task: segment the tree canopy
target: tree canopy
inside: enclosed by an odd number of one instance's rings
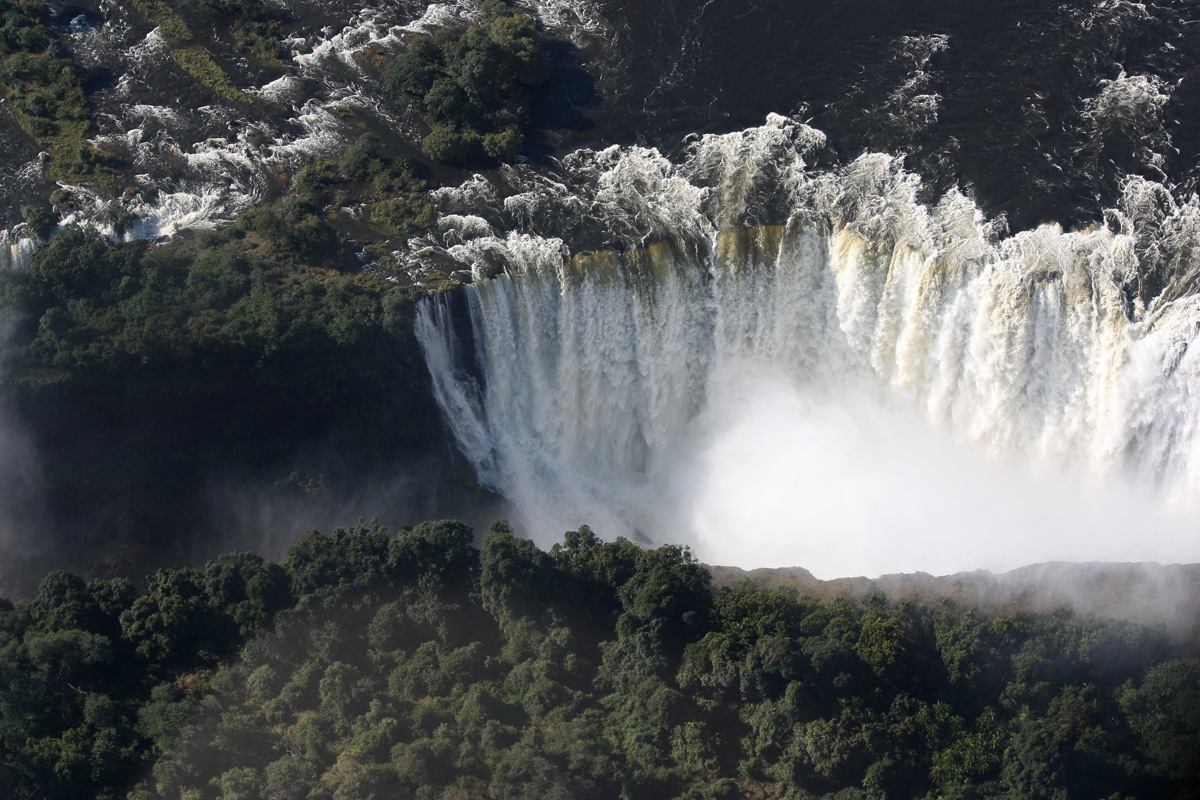
[[[485,3],[486,20],[461,32],[442,32],[436,36],[422,35],[411,38],[408,49],[387,66],[384,83],[390,93],[411,102],[433,127],[423,143],[424,153],[437,161],[450,162],[486,157],[504,161],[513,160],[522,150],[532,108],[533,91],[548,78],[548,57],[538,38],[535,22],[528,16],[514,11],[500,2]]]
[[[1012,610],[985,613],[943,602],[932,606],[884,599],[821,601],[749,585],[712,594],[707,569],[680,546],[641,549],[626,540],[605,543],[584,527],[546,553],[497,522],[476,550],[469,526],[444,520],[390,531],[376,523],[303,536],[279,565],[250,554],[223,555],[200,568],[159,571],[141,596],[128,581],[83,580],[64,572],[50,574],[30,604],[0,603],[0,790],[7,796],[59,798],[314,798],[813,798],[1194,798],[1200,771],[1200,666],[1193,643],[1172,645],[1158,628]]]

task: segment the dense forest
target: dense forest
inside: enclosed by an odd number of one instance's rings
[[[247,553],[220,557],[201,567],[159,571],[141,596],[127,579],[85,581],[64,571],[48,575],[30,604],[4,603],[0,616],[0,789],[6,797],[242,799],[493,798],[1195,798],[1200,784],[1200,660],[1196,641],[1170,643],[1159,628],[1005,609],[982,612],[955,605],[814,599],[745,585],[713,594],[708,570],[678,545],[645,550],[623,539],[604,544],[585,526],[545,553],[498,521],[477,550],[470,527],[450,521],[424,523],[391,533],[376,523],[303,536],[280,564]]]
[[[483,4],[487,19],[455,35],[413,37],[406,51],[390,63],[385,74],[385,85],[391,92],[414,104],[432,124],[432,130],[423,142],[424,153],[441,162],[484,156],[506,161],[514,160],[523,148],[532,110],[532,89],[545,82],[548,76],[548,57],[538,37],[533,19],[515,12],[499,0],[489,0]]]

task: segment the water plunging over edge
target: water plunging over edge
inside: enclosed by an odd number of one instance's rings
[[[542,213],[523,216],[526,232],[492,233],[502,222],[447,223],[451,252],[482,274],[466,294],[475,364],[455,354],[462,334],[446,296],[424,301],[417,322],[440,403],[456,439],[484,482],[518,506],[524,527],[545,544],[584,521],[603,535],[690,542],[705,560],[749,566],[800,564],[825,577],[913,570],[1004,569],[1039,560],[1196,560],[1200,555],[1200,455],[1193,387],[1200,387],[1200,364],[1191,345],[1200,329],[1200,302],[1186,292],[1140,307],[1123,288],[1140,267],[1135,223],[1067,233],[1053,225],[998,239],[968,200],[953,193],[934,209],[918,204],[910,177],[884,156],[865,157],[838,174],[808,174],[796,149],[787,154],[774,133],[799,139],[795,125],[776,117],[761,129],[700,140],[683,165],[671,165],[651,150],[610,148],[567,167],[591,174],[556,197],[509,197],[505,209],[536,200]],[[544,211],[553,207],[595,216],[614,231],[632,230],[650,244],[570,256],[561,238],[571,218]],[[743,227],[747,211],[772,193],[793,203],[787,225]]]

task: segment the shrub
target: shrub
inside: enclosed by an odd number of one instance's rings
[[[372,208],[371,215],[372,220],[391,229],[397,234],[408,234],[427,228],[431,221],[432,210],[429,204],[421,200],[395,198],[379,202]]]
[[[431,133],[424,140],[422,146],[423,152],[432,159],[444,163],[460,161],[474,154],[480,139],[478,134],[472,130],[460,131],[448,126],[435,126]]]
[[[47,239],[55,226],[56,220],[53,214],[46,208],[39,206],[24,206],[22,210],[22,216],[24,221],[39,238]]]
[[[423,143],[423,152],[435,161],[450,162],[486,156],[500,160],[512,160],[521,150],[532,107],[532,91],[548,77],[548,59],[531,17],[513,12],[497,2],[485,5],[489,18],[455,36],[414,38],[408,50],[390,64],[385,75],[385,86],[390,93],[414,104],[434,128]]]

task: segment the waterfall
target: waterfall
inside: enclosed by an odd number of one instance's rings
[[[32,263],[33,254],[41,240],[30,230],[28,225],[20,224],[9,230],[0,230],[0,270],[9,269],[28,269]]]
[[[930,208],[918,202],[918,180],[886,156],[867,156],[834,174],[806,170],[802,148],[813,132],[777,116],[760,129],[696,140],[680,165],[638,147],[577,156],[556,195],[531,176],[526,192],[482,204],[478,185],[441,200],[458,214],[442,225],[446,252],[472,266],[477,278],[456,305],[447,294],[422,303],[416,326],[447,421],[484,483],[512,500],[533,536],[549,542],[584,521],[603,535],[690,542],[703,558],[756,566],[797,563],[825,576],[916,569],[1010,568],[1036,560],[1195,560],[1200,554],[1195,500],[1200,496],[1200,413],[1199,298],[1190,293],[1145,304],[1127,289],[1146,261],[1132,207],[1087,230],[1066,232],[1051,224],[1005,238],[957,191]],[[613,234],[615,248],[571,253],[570,239],[582,213]],[[1185,214],[1175,207],[1154,231],[1174,230],[1177,250]],[[782,224],[756,224],[781,199],[788,204]],[[481,214],[465,223],[465,202]]]

